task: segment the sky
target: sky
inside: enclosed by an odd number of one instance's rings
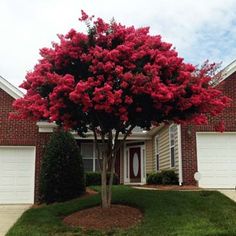
[[[207,58],[212,62],[222,62],[222,68],[236,59],[236,0],[146,0],[30,0],[0,0],[0,75],[16,86],[20,85],[23,81],[27,72],[32,70],[38,59],[40,60],[39,49],[45,47],[50,47],[52,41],[58,41],[57,34],[66,34],[72,27],[78,31],[85,31],[85,27],[78,20],[82,9],[90,15],[94,15],[102,18],[108,21],[114,17],[116,21],[129,26],[133,25],[136,27],[150,26],[150,34],[154,34],[161,35],[163,40],[173,44],[180,56],[184,58],[185,62],[191,63],[195,65],[202,64]]]

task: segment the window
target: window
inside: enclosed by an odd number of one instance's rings
[[[169,128],[169,132],[170,144],[170,157],[171,167],[175,167],[175,139],[176,127],[175,125],[171,125]]]
[[[86,172],[89,171],[94,171],[94,145],[91,141],[91,143],[81,143],[81,154],[83,159],[84,169]]]
[[[94,141],[89,143],[81,143],[81,154],[83,159],[84,169],[85,172],[92,171],[99,171],[99,167],[97,151],[96,150]],[[99,144],[100,151],[102,148],[102,144]]]
[[[156,136],[155,141],[155,151],[156,165],[156,171],[160,170],[159,155],[159,136]]]

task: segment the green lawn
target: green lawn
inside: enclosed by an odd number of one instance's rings
[[[79,228],[75,229],[70,228],[64,225],[61,220],[63,216],[68,215],[83,208],[98,205],[100,196],[96,195],[83,199],[76,199],[68,202],[31,209],[24,213],[23,215],[8,233],[7,236],[25,236],[76,235],[128,235],[133,236],[137,235],[144,236],[153,236],[158,235],[163,236],[167,235],[184,236],[220,235],[221,236],[226,235],[231,236],[236,235],[236,204],[232,201],[217,192],[194,192],[188,191],[184,192],[170,191],[161,191],[139,190],[124,186],[115,186],[114,189],[113,199],[114,203],[126,204],[140,208],[144,213],[144,218],[142,223],[131,229],[124,231],[113,231],[106,233],[95,231],[91,231],[83,233]]]

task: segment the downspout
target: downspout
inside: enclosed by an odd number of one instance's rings
[[[177,125],[178,141],[178,153],[179,169],[179,185],[182,185],[183,183],[183,179],[182,164],[182,149],[181,134],[181,125]]]

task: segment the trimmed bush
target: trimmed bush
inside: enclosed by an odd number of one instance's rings
[[[85,174],[86,182],[86,186],[90,186],[93,185],[93,186],[97,185],[101,185],[101,173],[99,172],[86,172]],[[114,173],[113,178],[113,185],[118,185],[119,183],[119,179],[118,175]],[[107,176],[107,184],[108,182],[110,177],[110,173],[108,173]]]
[[[158,173],[152,173],[147,175],[147,184],[162,184],[162,178],[161,173],[157,172]]]
[[[172,170],[163,170],[162,172],[161,170],[162,180],[162,184],[169,185],[174,184],[178,184],[178,177],[176,173]]]
[[[161,184],[165,185],[178,184],[178,177],[176,173],[172,170],[162,170],[164,171],[148,174],[147,177],[147,184]]]
[[[41,172],[40,185],[40,201],[43,202],[49,203],[66,201],[77,197],[84,193],[85,189],[85,183],[83,166],[82,161],[76,141],[70,133],[61,131],[58,131],[52,135],[50,141],[46,147],[43,159]]]
[[[101,174],[98,172],[86,172],[85,174],[86,186],[97,185],[101,185]]]

